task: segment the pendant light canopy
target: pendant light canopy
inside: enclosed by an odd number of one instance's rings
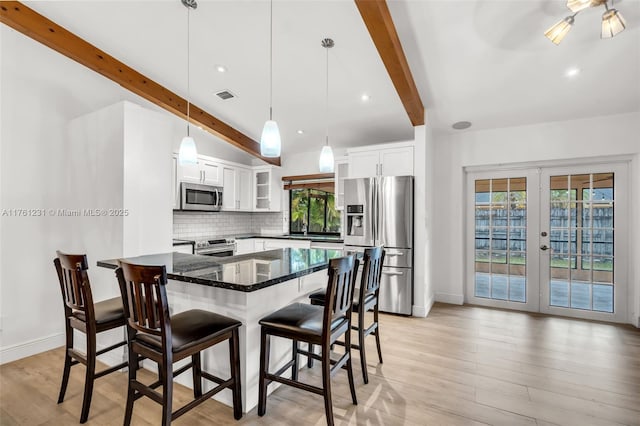
[[[326,131],[325,146],[322,148],[319,160],[319,171],[323,173],[330,173],[334,172],[334,157],[332,149],[329,145],[329,49],[335,45],[333,40],[329,38],[322,39],[321,45],[325,48],[327,53],[326,56]]]
[[[190,126],[189,122],[190,116],[190,18],[190,9],[197,9],[197,2],[194,0],[181,0],[183,5],[187,8],[187,135],[182,139],[179,150],[178,157],[178,163],[183,166],[186,165],[197,165],[197,151],[195,141],[189,134]]]
[[[269,105],[269,120],[266,121],[261,136],[260,145],[261,155],[264,157],[279,157],[281,154],[281,139],[279,129],[277,123],[273,120],[272,111],[273,74],[273,61],[272,57],[273,45],[273,0],[271,0],[270,5],[270,89],[269,94],[270,98]]]

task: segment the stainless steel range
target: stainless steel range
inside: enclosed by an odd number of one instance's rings
[[[217,238],[213,237],[195,241],[195,255],[201,255],[221,257],[233,256],[236,251],[236,241],[232,238]]]

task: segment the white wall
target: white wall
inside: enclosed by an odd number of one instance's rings
[[[67,127],[76,118],[124,100],[128,100],[155,111],[171,123],[172,143],[170,150],[177,150],[186,127],[183,121],[86,68],[5,26],[0,24],[0,49],[1,53],[0,88],[0,209],[70,208],[74,187],[68,179],[68,157],[81,155],[79,150],[70,154]],[[63,345],[63,313],[60,292],[53,264],[56,249],[76,249],[72,234],[76,218],[1,216],[0,221],[1,236],[0,241],[0,362],[5,362]],[[246,164],[252,163],[248,155],[205,132],[192,128],[200,153]],[[101,271],[95,265],[97,253],[89,253],[91,279],[99,281],[101,275],[107,274],[111,288],[98,291],[98,295],[117,295],[117,286],[110,271]],[[93,228],[82,235],[102,234]],[[153,182],[153,175],[149,174],[149,182]],[[152,142],[147,149],[154,150]]]
[[[627,155],[631,157],[630,184],[631,191],[630,234],[629,309],[629,322],[636,324],[640,309],[640,227],[636,220],[640,215],[640,173],[639,169],[640,153],[640,112],[627,114],[517,127],[435,135],[435,194],[437,205],[435,216],[434,255],[436,294],[436,300],[451,303],[464,303],[464,185],[465,167],[525,163],[534,164],[544,162],[589,158],[600,160],[609,156]]]

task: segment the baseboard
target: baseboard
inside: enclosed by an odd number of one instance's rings
[[[49,336],[1,348],[0,351],[0,365],[40,353],[65,345],[65,333],[57,333]]]
[[[435,301],[433,296],[431,296],[428,300],[425,306],[413,305],[412,308],[412,316],[422,318],[427,317]]]
[[[436,293],[435,296],[435,301],[438,302],[446,303],[451,304],[462,305],[464,302],[464,296],[459,294],[441,293]]]

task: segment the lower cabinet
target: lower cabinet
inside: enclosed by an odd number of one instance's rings
[[[234,254],[238,255],[250,253],[257,251],[255,248],[255,243],[254,239],[249,238],[251,239],[242,239],[236,240],[236,253]]]
[[[339,242],[311,242],[310,248],[324,249],[331,250],[343,250],[344,248],[344,244]]]

